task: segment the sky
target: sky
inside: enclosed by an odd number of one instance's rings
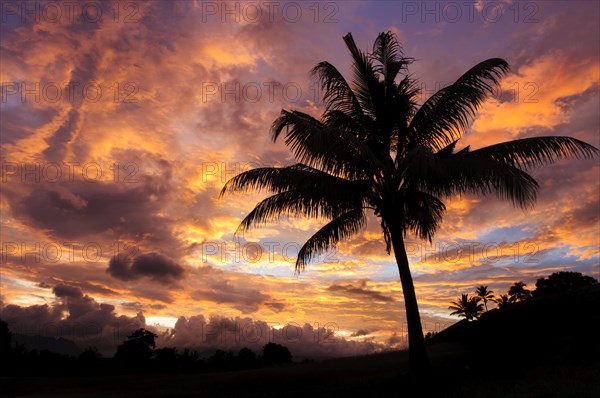
[[[386,252],[378,222],[372,215],[364,232],[318,258],[299,275],[294,274],[295,253],[324,220],[286,217],[234,239],[239,222],[265,194],[254,193],[217,197],[225,182],[238,173],[256,167],[291,165],[296,161],[282,142],[273,143],[268,130],[282,109],[303,111],[318,118],[324,110],[319,91],[308,71],[320,61],[329,61],[350,79],[350,58],[341,37],[351,31],[359,47],[368,52],[379,32],[394,31],[406,55],[415,59],[409,71],[422,87],[421,101],[484,59],[502,57],[512,66],[499,91],[483,105],[457,146],[476,148],[511,139],[549,135],[571,136],[600,148],[599,91],[600,69],[599,1],[481,1],[466,2],[368,1],[285,2],[155,1],[85,2],[1,1],[1,223],[0,316],[14,332],[70,338],[83,348],[92,344],[109,355],[129,332],[144,326],[159,333],[158,345],[206,349],[247,347],[258,349],[270,340],[289,346],[293,354],[320,357],[362,354],[407,346],[404,306],[396,263]],[[425,332],[441,330],[460,319],[450,315],[449,302],[483,284],[500,295],[514,282],[523,281],[532,289],[537,279],[558,271],[577,271],[600,279],[599,197],[600,167],[597,159],[560,161],[530,172],[540,184],[536,208],[524,211],[494,196],[448,199],[446,216],[431,245],[409,236],[407,245]]]

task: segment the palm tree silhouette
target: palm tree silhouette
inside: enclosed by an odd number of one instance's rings
[[[479,303],[481,300],[481,298],[476,296],[469,297],[469,294],[462,294],[460,299],[454,302],[451,302],[451,306],[448,308],[456,310],[450,314],[453,315],[457,315],[465,318],[469,321],[477,319],[483,310],[483,305]]]
[[[482,285],[478,287],[477,287],[475,292],[477,297],[478,297],[482,300],[483,300],[486,312],[488,310],[487,306],[487,302],[489,301],[493,301],[494,297],[493,292],[492,290],[488,290],[488,286],[486,285]]]
[[[502,294],[494,299],[494,301],[498,304],[498,308],[501,309],[506,308],[509,304],[514,302],[515,301],[513,297],[511,297],[507,294]]]
[[[523,301],[532,297],[531,291],[525,288],[526,284],[521,281],[514,283],[510,288],[508,292],[509,297],[511,297],[514,302]]]
[[[414,60],[404,56],[395,36],[389,32],[379,34],[370,53],[361,52],[350,33],[343,38],[352,56],[353,79],[349,83],[341,72],[328,62],[318,63],[311,72],[320,79],[325,107],[321,120],[302,112],[283,110],[271,127],[273,141],[282,136],[299,163],[286,167],[269,167],[252,169],[235,176],[226,183],[221,193],[252,190],[269,190],[273,195],[259,202],[242,221],[236,234],[242,234],[250,228],[290,215],[327,218],[328,222],[303,244],[299,251],[295,267],[296,272],[303,271],[310,261],[339,242],[356,234],[366,225],[367,211],[373,211],[380,221],[388,254],[393,250],[399,271],[405,305],[409,339],[409,361],[411,371],[418,372],[429,367],[416,296],[404,242],[405,236],[410,232],[431,242],[446,208],[442,200],[457,194],[488,194],[492,192],[526,209],[534,204],[538,184],[524,169],[564,158],[597,156],[597,148],[571,137],[547,137],[527,138],[498,144],[471,151],[468,146],[455,152],[456,144],[476,111],[509,68],[507,62],[498,58],[489,59],[474,66],[452,84],[435,93],[419,107],[417,102],[420,91],[417,83],[408,73],[407,67]]]

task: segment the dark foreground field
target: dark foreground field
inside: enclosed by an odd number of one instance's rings
[[[420,381],[407,376],[407,352],[393,352],[363,357],[344,358],[316,363],[300,364],[236,372],[205,374],[156,374],[85,377],[5,377],[0,380],[0,396],[5,397],[246,397],[457,397],[473,398],[500,397],[538,398],[569,397],[577,398],[600,397],[600,310],[600,285],[547,298],[517,303],[506,309],[489,311],[477,322],[461,322],[438,334],[428,346],[433,370]]]
[[[541,364],[526,368],[515,365],[513,370],[504,364],[496,368],[493,359],[479,367],[467,364],[462,348],[448,344],[438,344],[430,348],[434,369],[426,380],[419,382],[410,380],[406,375],[406,352],[396,352],[357,358],[340,359],[310,364],[302,364],[248,371],[213,374],[110,376],[96,377],[32,378],[6,378],[0,381],[2,397],[225,397],[370,397],[387,396],[410,397],[424,396],[449,397],[600,397],[600,362],[584,364]],[[519,361],[526,358],[514,358]]]

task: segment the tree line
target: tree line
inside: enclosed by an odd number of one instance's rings
[[[237,351],[216,349],[212,355],[202,357],[197,350],[186,349],[180,350],[174,347],[156,348],[156,334],[143,328],[136,330],[119,345],[113,357],[104,357],[96,347],[88,347],[76,357],[47,350],[29,350],[22,344],[12,341],[12,334],[6,322],[0,321],[0,375],[29,375],[107,374],[162,372],[204,373],[253,369],[271,366],[277,366],[291,363],[293,357],[289,349],[282,345],[270,342],[263,346],[261,352],[257,353],[246,347]]]

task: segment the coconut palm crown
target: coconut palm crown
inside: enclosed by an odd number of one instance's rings
[[[499,84],[499,80],[509,69],[507,62],[498,58],[488,59],[474,66],[450,85],[438,91],[420,105],[418,82],[409,75],[408,67],[414,60],[405,56],[395,36],[389,32],[379,34],[370,53],[360,51],[350,33],[342,37],[352,57],[352,79],[348,80],[329,62],[319,62],[311,72],[319,79],[323,94],[324,112],[320,119],[299,111],[283,110],[272,126],[273,141],[282,137],[299,163],[286,167],[269,167],[252,169],[235,176],[226,183],[221,193],[252,190],[267,191],[273,195],[259,202],[240,224],[237,232],[242,234],[250,228],[274,221],[283,216],[320,217],[328,220],[299,250],[295,270],[299,273],[316,256],[358,233],[365,227],[368,212],[373,212],[380,222],[388,254],[393,250],[399,271],[407,316],[410,370],[417,372],[427,369],[428,362],[417,302],[404,241],[408,233],[431,242],[446,210],[443,200],[455,195],[494,193],[520,207],[527,208],[534,204],[538,184],[525,170],[564,158],[589,158],[599,153],[595,147],[570,137],[541,137],[520,139],[473,150],[468,147],[457,150],[457,143],[480,106]]]
[[[475,292],[476,296],[483,300],[486,312],[488,310],[487,306],[487,302],[489,301],[493,301],[494,297],[493,292],[493,290],[488,290],[488,286],[486,285],[481,285],[476,288]]]
[[[470,298],[468,294],[462,294],[460,299],[456,301],[452,302],[449,308],[454,310],[450,315],[457,315],[464,318],[469,321],[476,319],[480,316],[483,311],[484,305],[480,304],[481,298],[477,296],[471,296]]]

